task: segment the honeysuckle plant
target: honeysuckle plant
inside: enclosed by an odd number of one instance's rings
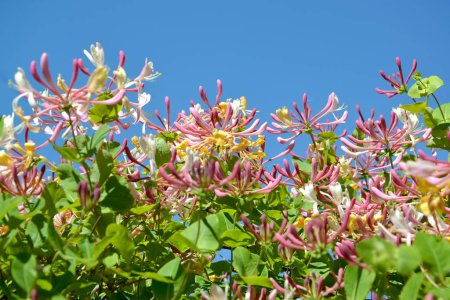
[[[144,91],[144,83],[159,76],[148,59],[137,76],[129,78],[125,69],[125,55],[121,50],[117,66],[111,73],[102,45],[97,43],[84,52],[92,66],[87,68],[82,59],[73,59],[73,75],[67,83],[59,74],[54,81],[47,53],[41,56],[40,69],[35,61],[30,64],[31,83],[26,72],[19,68],[10,85],[20,93],[12,102],[13,113],[0,118],[0,292],[3,299],[363,299],[448,299],[450,292],[450,207],[450,163],[444,159],[450,149],[450,103],[440,103],[437,92],[444,82],[437,76],[423,77],[417,70],[416,60],[405,80],[400,59],[396,59],[398,72],[391,76],[380,74],[394,90],[376,90],[390,98],[408,96],[412,103],[395,105],[389,117],[363,114],[364,108],[356,107],[357,120],[352,133],[347,134],[349,112],[332,92],[320,111],[313,113],[305,94],[301,105],[283,106],[271,114],[272,123],[264,122],[245,97],[222,99],[223,87],[219,80],[214,101],[210,101],[204,89],[200,87],[199,103],[191,102],[189,110],[177,114],[171,111],[170,98],[164,100],[166,110],[164,118],[157,110],[151,115],[143,108],[150,103],[150,94]],[[272,156],[267,153],[266,135],[275,135],[285,150]],[[310,142],[301,150],[295,140],[305,134]],[[142,128],[141,135],[129,136],[126,132],[132,125]]]

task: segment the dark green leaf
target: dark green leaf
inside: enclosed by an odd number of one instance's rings
[[[93,174],[96,174],[98,178],[92,178],[96,181],[97,181],[100,186],[102,186],[105,181],[109,178],[114,167],[114,163],[113,158],[109,152],[101,148],[97,151],[97,153],[95,157],[95,161],[96,163],[93,169]]]
[[[65,192],[67,197],[72,201],[74,201],[79,198],[78,197],[78,184],[81,180],[81,176],[79,174],[73,167],[68,164],[61,164],[57,169],[58,176],[60,180],[60,183],[63,188]]]
[[[168,278],[160,274],[152,272],[141,272],[133,271],[133,274],[135,274],[139,276],[141,278],[156,280],[157,281],[167,283],[174,283],[174,280]]]
[[[94,246],[94,250],[92,255],[94,259],[97,259],[100,255],[106,248],[110,244],[112,244],[126,260],[130,260],[134,253],[134,243],[130,236],[127,228],[119,224],[111,224],[107,227],[105,236],[101,242]]]
[[[28,294],[32,289],[37,278],[36,265],[37,267],[36,257],[27,253],[23,253],[14,257],[11,266],[11,274],[14,280],[17,284],[20,287]]]
[[[54,182],[50,182],[50,183],[46,185],[41,195],[42,199],[43,197],[45,201],[44,211],[48,211],[51,217],[52,217],[58,213],[57,209],[56,208],[56,202],[57,204],[60,199],[67,197],[64,191],[60,185],[58,183]]]
[[[134,203],[134,198],[132,195],[128,186],[128,183],[125,178],[118,176],[113,176],[108,178],[105,184],[105,190],[101,197],[100,204],[103,206],[108,207],[115,211],[122,212],[128,210],[133,207]]]
[[[156,144],[155,160],[157,167],[161,166],[170,161],[172,154],[168,145],[166,141],[162,138],[157,137],[155,140]]]
[[[97,129],[92,138],[90,141],[89,149],[92,150],[97,150],[100,144],[104,139],[109,132],[110,130],[109,126],[106,124],[104,124]]]

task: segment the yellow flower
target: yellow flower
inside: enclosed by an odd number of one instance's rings
[[[296,227],[299,228],[304,228],[305,226],[305,219],[301,216],[299,216],[296,222],[292,224]]]
[[[13,161],[10,156],[6,152],[2,150],[1,152],[0,150],[0,166],[11,167],[13,163]]]
[[[287,107],[284,106],[283,108],[279,109],[276,110],[276,115],[281,121],[282,122],[287,125],[291,125],[292,124],[292,120],[290,116],[289,117],[289,112],[287,108]]]
[[[233,138],[231,134],[225,131],[221,130],[214,129],[213,132],[213,136],[209,138],[209,141],[220,148],[230,147],[231,146],[233,142]]]
[[[423,178],[417,178],[418,189],[423,195],[420,200],[422,202],[418,205],[423,213],[428,216],[437,212],[441,212],[445,210],[445,200],[444,191],[433,185]]]
[[[6,235],[9,231],[9,226],[7,225],[0,225],[0,237]]]

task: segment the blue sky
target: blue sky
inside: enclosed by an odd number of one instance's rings
[[[52,71],[69,77],[72,58],[84,56],[82,51],[97,41],[102,43],[106,52],[106,63],[113,67],[117,66],[117,52],[123,49],[127,56],[126,70],[130,76],[138,73],[146,57],[151,59],[162,76],[146,86],[146,91],[152,94],[152,101],[145,109],[150,113],[156,108],[162,110],[165,96],[169,96],[173,104],[173,113],[189,107],[189,99],[199,103],[198,86],[203,85],[210,96],[216,95],[216,79],[220,78],[224,85],[224,98],[235,98],[245,95],[250,107],[258,107],[262,119],[269,120],[269,114],[284,105],[290,107],[292,101],[300,101],[303,93],[307,92],[316,110],[324,105],[330,92],[336,92],[341,102],[348,105],[351,121],[356,117],[354,108],[357,103],[368,113],[373,106],[380,113],[387,114],[392,107],[408,101],[406,97],[388,99],[374,92],[375,87],[388,88],[377,72],[382,69],[389,73],[395,71],[395,57],[400,55],[405,69],[409,69],[412,59],[417,57],[420,71],[425,75],[437,74],[446,82],[450,82],[450,2],[444,0],[432,1],[262,1],[110,1],[31,1],[0,1],[0,93],[1,97],[0,114],[11,113],[11,101],[17,93],[6,84],[13,77],[17,67],[21,66],[28,72],[30,60],[38,60],[42,52],[48,52]],[[450,90],[445,87],[438,91],[438,97],[444,101],[449,100]]]

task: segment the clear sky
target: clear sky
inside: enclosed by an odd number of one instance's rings
[[[417,58],[422,75],[438,74],[448,84],[450,80],[450,1],[396,1],[388,0],[366,1],[359,0],[325,1],[236,1],[140,1],[136,0],[120,1],[49,1],[1,0],[0,5],[0,114],[11,113],[11,101],[16,94],[6,83],[13,77],[17,67],[22,65],[30,79],[28,67],[31,60],[38,60],[42,52],[48,52],[53,75],[60,73],[70,78],[71,60],[76,57],[84,57],[82,51],[97,41],[102,43],[106,52],[106,62],[112,67],[117,66],[117,52],[123,49],[127,56],[126,70],[130,76],[138,73],[146,57],[151,59],[162,76],[152,83],[146,84],[146,91],[152,94],[152,102],[146,107],[148,112],[161,108],[166,94],[173,102],[173,112],[189,107],[189,99],[199,103],[198,86],[203,85],[210,96],[216,93],[215,81],[220,78],[224,85],[224,97],[237,98],[243,95],[248,98],[249,107],[258,107],[262,119],[269,120],[269,114],[284,105],[290,107],[292,101],[300,101],[303,93],[307,92],[315,109],[324,105],[330,92],[336,92],[341,102],[348,105],[351,121],[356,117],[354,106],[358,103],[367,114],[372,106],[380,113],[387,114],[392,107],[408,101],[406,97],[387,98],[374,92],[375,87],[388,88],[377,72],[382,69],[389,73],[395,71],[395,57],[400,56],[407,70],[413,58]],[[438,91],[438,98],[449,101],[450,89],[445,87]]]

